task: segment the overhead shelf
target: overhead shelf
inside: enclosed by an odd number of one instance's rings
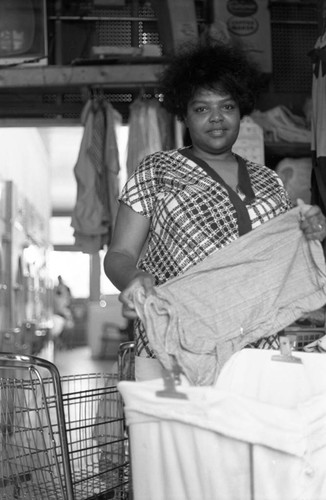
[[[80,66],[42,66],[36,67],[0,68],[0,90],[11,89],[51,88],[89,86],[93,86],[97,85],[117,88],[141,85],[148,86],[156,86],[159,74],[163,69],[165,65],[159,63],[153,64],[147,64],[107,64]]]

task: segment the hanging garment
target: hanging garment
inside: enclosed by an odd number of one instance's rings
[[[299,227],[300,208],[296,207],[262,225],[209,256],[204,260],[181,275],[156,288],[156,293],[144,298],[142,287],[136,290],[134,300],[137,312],[145,327],[148,338],[155,355],[167,370],[173,369],[176,361],[190,382],[195,385],[208,385],[214,383],[222,366],[232,354],[255,340],[275,334],[298,319],[305,313],[322,307],[326,302],[326,266],[321,244],[317,241],[308,241]]]
[[[119,186],[118,177],[120,168],[117,144],[114,127],[115,122],[120,119],[120,115],[114,110],[110,103],[103,101],[93,101],[89,100],[83,110],[81,120],[84,127],[84,132],[77,161],[74,172],[77,183],[77,199],[73,212],[71,224],[74,229],[74,233],[76,245],[80,246],[83,252],[92,254],[100,250],[105,244],[109,244],[114,224],[118,206]]]
[[[172,149],[173,145],[172,133],[173,127],[173,122],[171,117],[156,99],[144,99],[139,96],[130,106],[129,131],[127,163],[127,171],[128,177],[134,172],[135,168],[144,157],[157,151]]]
[[[252,500],[324,500],[326,496],[325,462],[326,458],[326,380],[325,376],[326,362],[322,354],[294,353],[301,359],[302,364],[276,362],[270,359],[276,352],[257,350],[243,350],[231,357],[222,370],[215,387],[190,387],[182,380],[174,392],[160,393],[164,388],[163,379],[146,382],[121,382],[117,385],[125,404],[124,409],[129,430],[134,500],[227,500],[231,499]]]
[[[107,215],[109,219],[109,239],[108,244],[110,242],[115,223],[119,205],[118,198],[120,193],[119,176],[120,170],[119,153],[115,126],[122,123],[122,116],[107,102],[105,107],[106,115],[106,136],[104,148],[104,171],[106,174],[106,189],[108,201],[107,207],[108,213]]]
[[[313,157],[312,186],[312,203],[320,206],[324,214],[326,214],[326,32],[318,38],[314,50],[310,53],[313,65],[312,98],[312,153]]]

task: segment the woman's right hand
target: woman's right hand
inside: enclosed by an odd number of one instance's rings
[[[132,279],[126,288],[120,293],[119,298],[120,302],[122,302],[122,313],[124,317],[130,320],[135,320],[138,316],[136,312],[133,299],[135,290],[141,288],[142,288],[144,293],[146,297],[151,294],[155,293],[154,288],[155,281],[153,276],[151,274],[141,271],[138,272],[136,276]]]

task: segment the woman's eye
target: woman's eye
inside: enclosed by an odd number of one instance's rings
[[[197,113],[201,113],[206,111],[207,109],[207,107],[203,106],[199,106],[195,108],[195,112]]]

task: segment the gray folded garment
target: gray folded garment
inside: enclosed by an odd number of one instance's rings
[[[177,363],[193,385],[209,385],[214,383],[222,366],[232,354],[255,340],[277,333],[309,311],[313,311],[326,304],[326,267],[321,242],[307,240],[299,227],[300,208],[296,207],[251,231],[225,247],[215,252],[183,274],[156,288],[156,293],[145,297],[142,287],[135,291],[134,301],[137,312],[145,326],[149,341],[156,356],[166,369],[171,370]]]

